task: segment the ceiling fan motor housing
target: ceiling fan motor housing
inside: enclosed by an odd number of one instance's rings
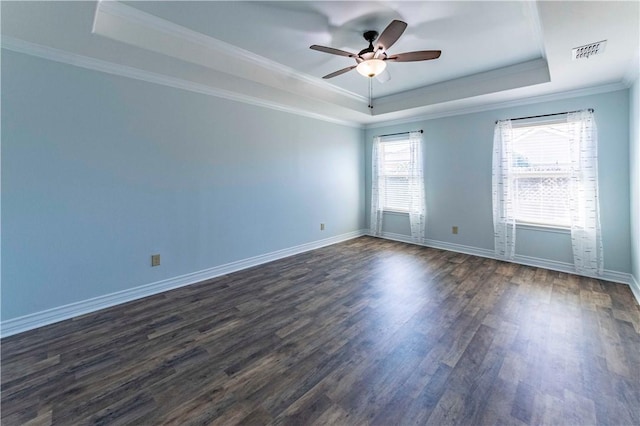
[[[377,31],[371,30],[373,31],[367,31],[363,33],[363,35],[364,39],[371,43],[374,41],[375,41],[379,34]]]

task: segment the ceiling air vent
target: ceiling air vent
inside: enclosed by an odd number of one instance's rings
[[[604,52],[608,40],[603,40],[598,42],[578,47],[572,49],[572,60],[587,59],[591,56],[595,56]]]

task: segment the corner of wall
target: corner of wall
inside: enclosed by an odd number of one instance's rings
[[[636,78],[629,90],[629,108],[630,120],[629,124],[630,128],[629,135],[629,156],[630,166],[629,170],[630,188],[630,219],[631,241],[631,288],[637,301],[640,305],[640,197],[640,76],[636,76]]]
[[[635,275],[631,275],[630,283],[629,285],[638,305],[640,305],[640,283],[638,279]]]

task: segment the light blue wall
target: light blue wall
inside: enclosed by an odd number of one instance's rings
[[[638,81],[628,90],[372,129],[363,133],[358,129],[100,73],[2,50],[2,321],[37,312],[368,227],[371,142],[372,135],[424,128],[429,239],[491,250],[494,246],[491,213],[491,150],[494,120],[498,119],[594,107],[600,134],[600,188],[606,269],[640,275],[640,250]],[[518,254],[566,262],[571,262],[569,235],[523,229],[518,231]],[[408,235],[408,219],[402,215],[385,216],[385,231]],[[151,269],[148,256],[161,252],[163,265]],[[451,235],[451,225],[459,226],[460,234]],[[327,231],[319,231],[319,222],[327,223]]]
[[[427,238],[439,242],[451,243],[483,249],[494,250],[491,199],[491,166],[494,123],[498,119],[512,118],[587,108],[594,108],[599,132],[599,183],[601,203],[601,219],[605,257],[605,269],[627,273],[631,271],[629,213],[629,103],[627,90],[468,114],[398,125],[368,129],[365,134],[366,152],[366,211],[368,224],[370,209],[371,156],[372,136],[418,129],[424,129],[425,181],[428,214]],[[570,235],[565,233],[523,229],[517,231],[516,254],[563,262],[572,262]],[[409,235],[408,217],[395,214],[384,217],[384,231]],[[459,227],[459,234],[453,235],[450,228],[455,225]]]
[[[364,228],[364,153],[362,130],[92,71],[2,50],[2,320],[8,319],[217,266],[226,263],[354,231]],[[150,268],[150,254],[161,253],[162,266]],[[326,230],[321,233],[319,223],[326,222]]]
[[[630,147],[629,154],[630,158],[631,206],[630,212],[631,216],[631,271],[637,283],[640,283],[640,78],[637,78],[630,90]]]

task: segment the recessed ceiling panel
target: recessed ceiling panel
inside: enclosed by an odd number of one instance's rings
[[[368,30],[382,31],[394,18],[408,22],[408,29],[390,50],[390,54],[419,50],[442,50],[442,56],[438,60],[410,63],[390,63],[388,69],[392,79],[384,84],[374,81],[375,97],[384,96],[544,57],[535,5],[530,2],[304,2],[215,2],[129,2],[128,4],[146,12],[254,53],[303,73],[319,78],[334,71],[355,64],[355,60],[314,51],[308,48],[313,44],[324,45],[356,53],[368,45],[361,34]],[[363,96],[367,96],[368,86],[366,78],[353,71],[334,78],[326,82]]]

